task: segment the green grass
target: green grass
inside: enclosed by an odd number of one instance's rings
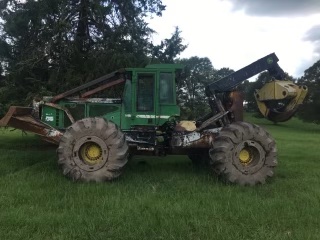
[[[305,239],[319,239],[320,233],[320,126],[303,123],[294,118],[290,122],[274,125],[263,119],[256,119],[248,117],[248,121],[254,122],[266,128],[277,141],[279,166],[277,168],[275,177],[266,185],[253,187],[243,187],[223,184],[204,169],[194,169],[186,156],[169,156],[164,158],[148,157],[135,157],[129,163],[123,176],[117,182],[100,184],[86,183],[73,183],[63,177],[57,166],[55,148],[30,135],[24,136],[18,131],[13,132],[0,130],[0,239],[153,239]]]

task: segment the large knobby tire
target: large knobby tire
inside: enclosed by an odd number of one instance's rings
[[[236,122],[229,125],[221,130],[218,137],[216,138],[210,151],[211,162],[210,163],[213,171],[223,178],[227,182],[243,185],[249,185],[264,184],[267,178],[273,176],[274,172],[274,168],[277,164],[277,152],[274,139],[262,128],[256,125],[243,122]]]
[[[97,182],[110,181],[120,176],[123,168],[127,162],[128,150],[128,146],[126,142],[124,134],[118,129],[117,125],[102,118],[86,118],[76,122],[69,127],[61,138],[57,152],[59,158],[58,163],[61,167],[64,175],[74,181],[90,181]]]

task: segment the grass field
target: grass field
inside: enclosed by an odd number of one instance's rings
[[[23,136],[20,131],[11,132],[0,129],[0,239],[147,239],[299,239],[320,239],[320,126],[303,123],[296,119],[286,123],[274,125],[263,119],[248,118],[248,120],[263,126],[273,135],[277,143],[279,164],[274,178],[268,184],[254,187],[243,187],[223,184],[205,170],[193,168],[188,158],[184,156],[169,156],[165,158],[147,157],[135,157],[129,163],[123,176],[117,182],[97,184],[73,183],[63,177],[57,166],[55,149],[31,135]]]

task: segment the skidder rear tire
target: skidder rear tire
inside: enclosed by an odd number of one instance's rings
[[[76,122],[69,127],[61,138],[57,152],[59,158],[58,163],[61,167],[64,175],[74,181],[83,181],[87,182],[91,181],[96,182],[110,181],[120,176],[123,168],[127,162],[128,150],[128,146],[126,142],[124,134],[118,129],[117,125],[102,118],[86,118]]]
[[[226,182],[235,183],[242,185],[249,185],[264,184],[268,177],[272,177],[274,173],[274,169],[277,164],[277,152],[274,139],[262,128],[256,125],[243,122],[235,122],[222,129],[216,139],[210,152],[211,161],[210,164],[213,171],[223,178]]]

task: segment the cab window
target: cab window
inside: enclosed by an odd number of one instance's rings
[[[148,74],[144,73],[142,74],[138,74],[137,85],[137,103],[136,108],[137,106],[137,111],[144,112],[149,112],[154,111],[154,82],[155,84],[154,78],[154,74]]]
[[[127,80],[125,86],[123,101],[124,101],[124,106],[125,112],[131,112],[132,110],[132,87],[131,87],[132,85],[130,80]]]
[[[159,86],[159,98],[160,104],[174,104],[174,94],[173,77],[173,73],[160,73]]]

